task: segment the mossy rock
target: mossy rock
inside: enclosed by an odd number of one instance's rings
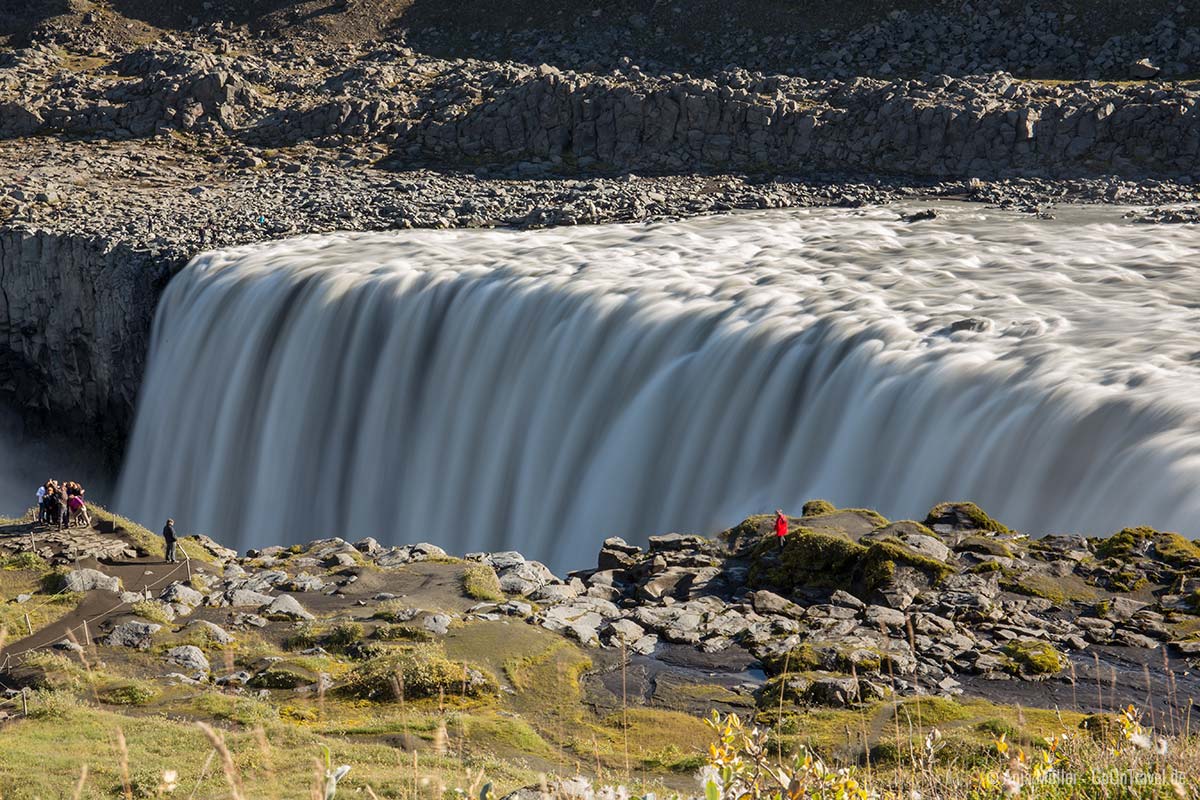
[[[1059,605],[1072,601],[1087,602],[1094,602],[1099,595],[1099,591],[1075,575],[1057,576],[1034,573],[1020,573],[1001,580],[1001,588],[1022,595],[1047,599]]]
[[[947,525],[956,530],[980,530],[1003,534],[1013,533],[1009,528],[989,516],[975,502],[949,502],[938,504],[931,509],[924,521],[925,525],[931,528],[937,525]]]
[[[279,690],[286,689],[292,689],[316,683],[319,676],[307,669],[298,665],[286,662],[276,662],[255,675],[248,681],[248,685],[254,688]]]
[[[412,648],[400,650],[365,661],[351,670],[339,692],[354,697],[379,702],[436,697],[442,694],[448,697],[461,695],[474,698],[492,696],[498,693],[498,684],[495,678],[481,669],[447,659],[440,648],[429,645],[420,645]]]
[[[883,585],[894,576],[897,563],[913,567],[924,573],[935,585],[955,570],[952,566],[919,553],[896,541],[879,541],[866,545],[855,542],[846,536],[800,528],[786,538],[782,551],[778,551],[776,542],[770,537],[763,538],[754,554],[754,561],[748,575],[752,586],[772,586],[788,594],[801,587],[838,588],[865,594]],[[777,551],[777,564],[768,565],[767,558]]]
[[[837,511],[837,507],[828,501],[821,499],[814,499],[806,502],[802,508],[802,515],[805,517],[812,517],[832,513]]]
[[[953,548],[957,551],[974,553],[1012,559],[1016,557],[1012,549],[1004,542],[993,538],[981,536],[967,536]]]
[[[1061,672],[1067,665],[1067,658],[1046,641],[1028,639],[1011,641],[1001,650],[1010,659],[1014,671],[1031,675],[1052,675]]]
[[[1134,553],[1135,549],[1140,549],[1146,546],[1150,540],[1157,536],[1158,532],[1152,528],[1144,526],[1125,528],[1097,542],[1095,552],[1097,558],[1122,560],[1130,558]]]
[[[842,535],[821,533],[802,527],[788,534],[778,558],[778,565],[764,570],[765,556],[778,546],[771,537],[764,538],[755,551],[749,577],[752,585],[771,585],[782,588],[789,592],[797,586],[812,586],[834,588],[844,588],[850,585],[860,562],[867,552],[867,548]]]

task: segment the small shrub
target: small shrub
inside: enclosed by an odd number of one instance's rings
[[[7,558],[2,564],[2,568],[8,570],[24,570],[42,572],[49,570],[49,565],[44,559],[35,553],[34,552],[21,552]]]
[[[50,690],[78,690],[89,684],[90,677],[87,671],[78,660],[61,654],[47,651],[35,651],[25,655],[21,662],[22,666],[35,670],[36,675],[32,680],[32,685],[39,689]]]
[[[283,639],[283,646],[285,650],[294,651],[311,649],[319,645],[323,629],[320,624],[312,622],[303,622],[296,627],[293,632]]]
[[[135,682],[107,688],[100,693],[101,701],[112,705],[141,706],[146,705],[156,699],[159,693],[156,688],[146,682]]]
[[[154,600],[142,600],[132,604],[131,609],[134,614],[146,620],[162,625],[166,625],[172,622],[175,617],[162,601]]]
[[[406,641],[423,642],[432,641],[434,637],[429,631],[408,625],[393,623],[386,623],[378,626],[372,634],[374,638],[383,641]]]
[[[500,586],[499,580],[493,568],[487,564],[477,563],[471,563],[464,569],[462,579],[463,591],[470,598],[482,601],[493,602],[502,602],[506,599]]]
[[[341,621],[329,628],[321,639],[322,643],[330,647],[342,649],[362,639],[365,633],[363,625],[354,621]]]
[[[38,689],[29,694],[28,708],[30,717],[40,719],[61,719],[69,716],[74,712],[87,706],[72,692],[54,689]]]
[[[371,617],[388,622],[406,622],[412,619],[418,612],[402,601],[398,599],[383,601],[377,608]]]
[[[494,677],[465,663],[449,661],[437,647],[423,645],[370,659],[355,667],[349,674],[340,691],[351,696],[374,701],[389,701],[399,699],[400,691],[406,699],[437,697],[441,692],[451,696],[464,693],[472,697],[492,696],[498,692],[498,685]]]
[[[221,719],[248,725],[272,721],[278,718],[278,713],[274,706],[258,698],[246,696],[232,696],[214,693],[209,693],[199,697],[196,702],[197,708],[202,712],[216,719]]]

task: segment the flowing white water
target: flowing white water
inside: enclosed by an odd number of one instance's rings
[[[869,505],[895,517],[918,516],[941,499],[973,499],[1005,522],[1030,532],[1107,530],[1142,522],[1194,534],[1200,518],[1200,229],[1126,225],[1117,213],[1069,209],[1055,222],[953,205],[932,222],[900,223],[894,209],[767,212],[642,226],[605,226],[535,231],[423,231],[314,237],[205,254],[171,282],[159,308],[148,369],[119,492],[119,508],[151,525],[173,515],[182,527],[245,548],[327,535],[374,536],[388,543],[431,540],[454,552],[512,547],[559,567],[587,567],[601,538],[618,534],[634,540],[669,530],[713,532],[752,514],[821,496],[843,505]],[[945,327],[967,317],[987,320],[988,330],[948,333]]]

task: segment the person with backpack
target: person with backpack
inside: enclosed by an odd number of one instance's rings
[[[165,558],[168,563],[178,563],[176,552],[176,535],[173,519],[168,519],[163,529],[162,534],[166,545],[165,552]]]

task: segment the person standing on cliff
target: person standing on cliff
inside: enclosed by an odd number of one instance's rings
[[[784,543],[789,530],[788,521],[781,509],[777,509],[774,525],[778,543],[778,546],[781,551],[784,547]]]
[[[165,552],[165,556],[168,563],[177,563],[176,548],[176,535],[173,519],[168,519],[163,529],[162,534],[166,545]]]
[[[46,516],[44,504],[46,493],[46,485],[44,484],[39,486],[36,493],[38,505],[37,518],[37,522],[41,523],[46,521]]]

